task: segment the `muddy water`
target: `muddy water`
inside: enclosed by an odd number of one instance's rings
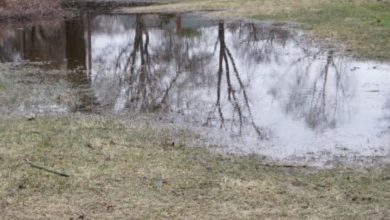
[[[169,121],[177,125],[189,124],[229,152],[246,153],[259,153],[275,160],[290,161],[309,164],[322,164],[338,162],[370,164],[390,162],[390,64],[371,61],[360,61],[340,54],[331,48],[305,39],[301,32],[285,26],[263,23],[214,21],[192,15],[103,15],[85,14],[81,18],[49,25],[40,25],[17,29],[7,28],[0,42],[0,58],[2,62],[22,63],[26,61],[45,62],[40,68],[70,70],[66,79],[70,87],[80,87],[89,88],[83,93],[77,93],[81,101],[76,107],[66,108],[70,111],[88,111],[118,113],[125,111],[156,112],[162,115],[162,120]]]

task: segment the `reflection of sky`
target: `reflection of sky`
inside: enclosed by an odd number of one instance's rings
[[[199,128],[201,132],[229,150],[245,153],[260,153],[278,159],[292,156],[317,155],[324,151],[336,153],[331,155],[345,155],[342,149],[346,148],[361,155],[376,155],[389,156],[390,146],[390,65],[373,62],[363,62],[331,53],[322,46],[306,41],[300,32],[269,24],[251,24],[245,23],[225,24],[225,41],[244,86],[241,89],[229,57],[229,74],[238,102],[236,106],[228,98],[228,90],[226,72],[222,72],[221,87],[221,111],[225,122],[220,130],[221,119],[216,105],[220,48],[218,40],[218,22],[206,20],[198,20],[193,16],[182,15],[181,25],[183,30],[176,30],[176,17],[139,16],[138,20],[135,15],[122,16],[97,16],[90,23],[92,32],[91,41],[91,67],[90,71],[91,87],[98,105],[113,112],[120,112],[129,109],[133,111],[154,111],[158,110],[170,120],[176,121],[179,127],[183,122]],[[124,69],[125,63],[129,60],[134,44],[137,21],[142,21],[145,27],[142,43],[146,43],[146,33],[149,37],[148,52],[150,60],[147,72],[148,81],[142,87],[139,79],[129,84],[129,67]],[[50,57],[55,61],[56,54],[51,50],[45,54],[46,49],[58,44],[58,59],[62,62],[67,59],[73,59],[73,51],[68,51],[65,42],[75,42],[69,36],[76,38],[80,35],[87,39],[86,23],[74,23],[81,27],[79,33],[66,34],[60,44],[52,39],[62,36],[63,31],[47,40],[39,39],[40,48],[31,46],[32,54],[40,54],[39,58],[46,59]],[[9,61],[17,61],[28,55],[17,50],[21,38],[14,32],[5,42],[0,42],[2,59]],[[49,109],[60,112],[70,109],[47,104],[41,105],[43,98],[37,96],[36,112],[45,112]],[[269,136],[269,140],[260,140],[251,124],[252,120],[256,126]],[[135,63],[135,75],[140,76],[142,69],[138,51]],[[88,43],[76,41],[82,52]],[[243,93],[244,89],[248,97],[250,108],[246,106]],[[240,135],[239,111],[242,115],[243,125]],[[81,53],[76,59],[85,56]],[[145,93],[135,94],[137,90]]]
[[[328,72],[325,74],[329,53],[313,45],[305,44],[298,33],[287,31],[286,39],[278,39],[278,33],[272,35],[273,41],[264,37],[257,41],[243,40],[248,31],[242,25],[241,28],[224,29],[226,43],[232,54],[248,95],[254,123],[270,132],[270,141],[259,141],[249,127],[244,126],[243,131],[246,142],[243,152],[259,152],[276,158],[290,156],[299,152],[304,153],[330,151],[345,147],[353,151],[357,151],[364,155],[372,154],[374,149],[383,149],[375,152],[382,155],[389,151],[389,136],[382,131],[389,128],[388,121],[382,119],[386,113],[384,107],[390,91],[390,65],[371,62],[362,62],[332,54],[333,63],[328,66]],[[216,101],[219,46],[214,50],[218,37],[218,26],[198,28],[196,37],[178,37],[173,30],[147,29],[150,38],[149,49],[150,55],[157,57],[152,62],[153,70],[164,71],[157,74],[159,82],[156,95],[161,95],[173,80],[179,70],[183,72],[176,80],[173,89],[169,91],[168,105],[171,111],[185,113],[184,117],[201,123],[205,122]],[[126,73],[114,70],[119,55],[123,49],[132,48],[135,32],[132,28],[123,28],[118,23],[118,29],[107,34],[101,31],[92,36],[92,82],[97,98],[102,102],[111,103],[113,108],[118,111],[126,106],[126,85],[118,82]],[[233,106],[228,104],[226,83],[222,83],[222,109],[226,123],[233,118]],[[162,51],[170,41],[177,47],[189,47],[188,50],[181,50],[170,52],[171,58],[166,60],[159,60],[166,52]],[[198,58],[196,70],[179,63]],[[232,83],[238,89],[238,83],[233,74],[233,67],[230,68]],[[271,29],[260,25],[262,37]],[[213,114],[214,125],[219,125],[217,112]],[[127,61],[124,55],[119,63]],[[229,131],[231,125],[226,125],[224,129]],[[111,87],[115,92],[106,89]],[[193,75],[202,74],[198,78]],[[249,115],[244,113],[247,120]]]

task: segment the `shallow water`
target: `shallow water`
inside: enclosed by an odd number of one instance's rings
[[[70,70],[65,80],[70,88],[89,88],[78,93],[81,102],[75,107],[65,107],[59,102],[56,108],[47,107],[47,111],[88,111],[110,113],[118,113],[123,111],[158,112],[164,121],[169,121],[176,125],[189,125],[228,152],[245,153],[257,153],[273,159],[314,165],[338,162],[370,165],[390,162],[390,65],[373,61],[361,61],[341,55],[331,48],[306,39],[300,31],[286,26],[264,23],[215,21],[193,15],[95,15],[89,12],[78,19],[21,28],[10,27],[3,29],[0,41],[0,61],[5,62],[22,63],[26,61],[43,62],[42,69]],[[30,112],[42,113],[42,107],[38,111],[31,107]],[[24,106],[23,111],[28,113],[29,108]]]

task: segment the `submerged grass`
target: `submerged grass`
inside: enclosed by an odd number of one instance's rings
[[[113,117],[92,115],[75,114],[66,116],[52,116],[38,117],[33,120],[0,116],[0,212],[3,219],[71,218],[104,219],[110,218],[159,219],[251,219],[255,218],[288,219],[325,219],[386,219],[390,217],[390,167],[365,170],[352,170],[344,169],[322,170],[269,167],[263,165],[261,159],[254,156],[240,157],[219,156],[201,148],[186,146],[187,140],[197,138],[187,131],[158,127],[129,115]],[[31,167],[27,162],[70,175],[70,177],[64,177]]]
[[[70,83],[66,81],[66,71],[60,70],[54,70],[46,71],[29,64],[23,65],[1,64],[0,67],[0,114],[6,114],[10,113],[15,114],[44,113],[55,113],[55,111],[65,111],[75,107],[80,103],[78,95],[79,89],[71,87]]]
[[[148,7],[128,8],[122,10],[129,12],[177,12],[200,11],[213,11],[208,14],[223,18],[252,18],[288,22],[297,22],[302,24],[305,29],[309,31],[310,35],[319,39],[331,39],[335,44],[340,42],[345,46],[347,51],[360,58],[364,58],[377,59],[386,61],[390,61],[390,1],[386,0],[379,1],[375,0],[297,0],[293,1],[289,0],[217,0],[213,1],[207,0],[180,0],[172,4],[150,6]]]

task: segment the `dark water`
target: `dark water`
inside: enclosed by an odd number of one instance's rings
[[[267,23],[229,22],[210,20],[192,15],[103,15],[85,14],[80,19],[18,29],[11,28],[2,31],[8,33],[0,42],[0,61],[5,62],[39,61],[46,63],[40,68],[72,70],[66,79],[71,85],[89,87],[88,93],[80,94],[81,104],[68,111],[101,111],[115,113],[127,110],[141,112],[161,112],[168,119],[178,123],[189,123],[197,127],[231,150],[247,153],[259,153],[276,158],[298,158],[306,160],[320,160],[326,154],[328,158],[376,156],[375,160],[388,160],[390,148],[390,65],[371,61],[360,61],[340,55],[330,48],[307,40],[300,31],[284,26]],[[231,137],[240,139],[240,145],[231,144]]]

